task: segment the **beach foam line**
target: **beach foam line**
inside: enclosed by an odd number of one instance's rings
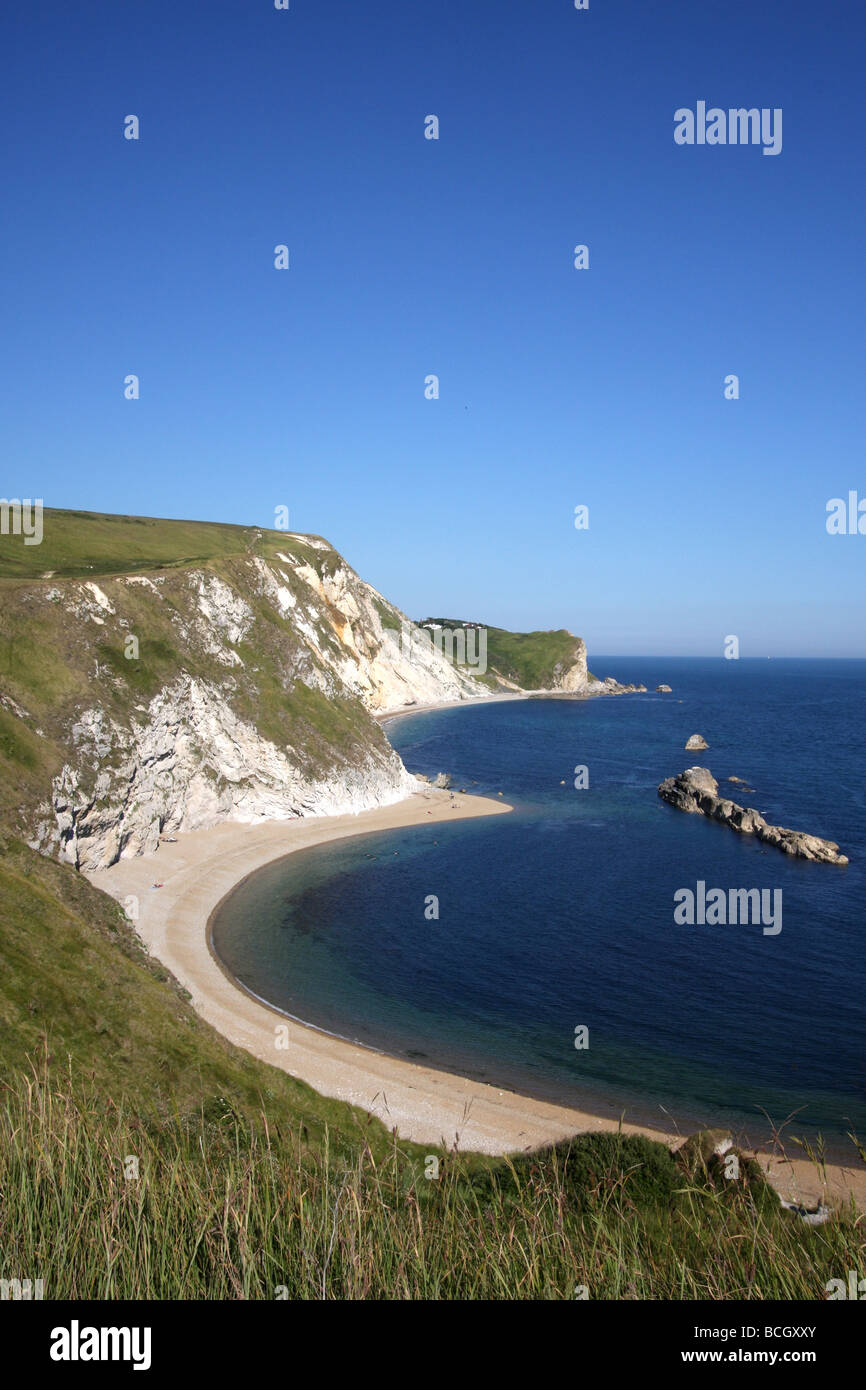
[[[295,1021],[243,989],[218,962],[210,947],[210,920],[222,902],[249,874],[294,852],[346,837],[415,825],[428,825],[510,812],[512,808],[501,800],[461,794],[452,802],[448,792],[426,788],[397,803],[362,813],[247,824],[230,822],[179,836],[175,842],[163,843],[156,854],[123,859],[111,867],[88,874],[89,881],[122,903],[131,895],[139,901],[138,933],[147,947],[189,993],[196,1012],[232,1043],[312,1086],[322,1094],[361,1107],[407,1140],[497,1155],[534,1149],[579,1133],[622,1130],[670,1143],[678,1141],[669,1131],[621,1122],[619,1107],[610,1106],[606,1114],[566,1108],[376,1051]],[[785,1162],[758,1155],[782,1197],[807,1205],[852,1194],[866,1207],[866,1171],[828,1166],[824,1185],[813,1165],[803,1158]],[[289,1046],[276,1048],[278,1028]]]

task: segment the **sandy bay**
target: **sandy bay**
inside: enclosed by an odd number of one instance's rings
[[[345,837],[410,826],[507,813],[512,808],[498,799],[449,794],[428,787],[405,800],[359,814],[246,824],[229,821],[162,844],[156,855],[130,857],[89,875],[92,882],[123,904],[131,897],[138,901],[137,929],[146,947],[188,990],[197,1012],[230,1042],[313,1086],[320,1093],[361,1107],[407,1140],[496,1154],[534,1149],[577,1133],[620,1128],[671,1144],[679,1141],[671,1131],[623,1121],[619,1108],[594,1102],[592,1111],[562,1107],[364,1047],[292,1020],[247,992],[225,972],[209,946],[209,922],[225,897],[251,873],[294,852]],[[807,1204],[852,1193],[860,1204],[866,1203],[866,1174],[856,1169],[829,1165],[822,1176],[807,1159],[776,1156],[768,1150],[757,1155],[782,1197]]]

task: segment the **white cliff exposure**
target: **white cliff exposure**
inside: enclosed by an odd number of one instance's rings
[[[595,687],[601,687],[602,683],[590,677],[587,668],[587,654],[586,645],[583,639],[576,638],[577,651],[574,661],[561,669],[557,668],[554,689],[572,693],[584,693],[590,691]]]
[[[355,573],[324,539],[287,534],[266,552],[261,532],[250,532],[244,547],[212,560],[152,566],[146,573],[53,581],[21,587],[15,598],[54,660],[55,681],[13,692],[3,705],[45,742],[46,773],[28,807],[20,802],[20,821],[32,846],[90,870],[158,848],[161,838],[228,820],[247,821],[358,812],[400,800],[418,787],[372,716],[421,705],[489,697],[493,691]],[[564,692],[593,693],[603,688],[587,676],[585,645],[576,638],[573,653],[553,669],[553,687]],[[42,695],[32,715],[25,714],[31,693]],[[498,688],[520,691],[512,679],[502,678]]]
[[[209,677],[181,668],[145,702],[128,703],[124,665],[93,662],[103,690],[113,696],[78,709],[64,730],[65,763],[53,779],[51,801],[41,806],[33,845],[86,869],[100,868],[122,857],[156,850],[162,837],[230,820],[245,821],[358,812],[402,799],[418,786],[374,723],[364,715],[349,752],[342,753],[337,736],[325,750],[326,768],[312,765],[308,749],[267,735],[237,709],[247,681],[256,687],[259,644],[281,664],[281,694],[299,696],[299,685],[329,700],[354,701],[373,713],[488,694],[486,687],[454,668],[441,652],[400,638],[413,625],[334,555],[335,566],[320,573],[305,559],[280,551],[275,561],[252,556],[238,563],[232,580],[198,568],[173,577],[136,575],[94,583],[55,585],[41,594],[75,622],[80,635],[115,623],[120,644],[134,631],[146,655],[150,620],[166,624],[180,652],[211,664]],[[126,615],[123,600],[133,594],[139,610]],[[151,608],[142,621],[141,601]]]
[[[88,791],[74,766],[67,764],[53,783],[52,815],[41,823],[35,844],[40,849],[56,845],[63,857],[87,871],[106,866],[121,857],[157,850],[161,836],[208,827],[225,820],[252,822],[301,816],[353,813],[400,800],[418,786],[392,750],[377,756],[373,751],[361,767],[337,769],[331,777],[312,780],[301,772],[290,748],[280,749],[237,716],[216,688],[184,675],[154,698],[126,730],[106,719],[100,711],[88,711],[72,731],[75,748],[85,766],[102,768]]]
[[[321,577],[309,564],[296,565],[293,572],[308,586],[343,648],[330,664],[345,686],[358,695],[368,709],[379,714],[414,705],[488,696],[490,692],[476,680],[455,668],[443,653],[425,641],[411,622],[344,564]],[[384,627],[381,612],[384,608],[394,626]],[[288,555],[280,558],[291,564]],[[329,657],[320,652],[321,660]]]

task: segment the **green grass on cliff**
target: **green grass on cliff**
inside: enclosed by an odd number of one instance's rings
[[[403,1143],[362,1112],[332,1101],[231,1046],[195,1015],[175,981],[143,952],[115,904],[76,873],[6,839],[0,853],[0,1279],[44,1279],[45,1298],[558,1299],[823,1299],[827,1281],[864,1266],[866,1234],[852,1212],[814,1229],[782,1211],[748,1162],[738,1182],[724,1182],[716,1169],[675,1159],[664,1146],[639,1137],[587,1135],[532,1155],[496,1160]]]
[[[344,656],[331,625],[328,605],[315,599],[319,619],[310,619],[311,586],[278,558],[283,554],[321,575],[343,563],[335,551],[319,538],[239,526],[45,510],[41,545],[25,546],[21,536],[0,535],[0,822],[27,838],[64,763],[79,764],[69,742],[82,710],[100,709],[113,725],[127,731],[153,697],[185,675],[219,692],[235,713],[287,754],[312,779],[362,763],[373,749],[385,755],[386,739],[359,699],[328,699],[316,686],[320,672],[293,617],[263,596],[250,558],[262,558],[279,568],[307,628],[312,620],[321,650]],[[226,584],[253,614],[254,626],[246,638],[230,644],[242,665],[227,666],[208,644],[199,606],[198,577]],[[97,768],[91,755],[81,778],[80,801],[92,792]],[[81,586],[86,580],[98,585],[110,608],[99,610],[100,596]],[[100,770],[110,768],[113,754],[100,757]],[[126,646],[131,635],[138,644],[132,660]],[[144,585],[126,582],[131,574],[148,579]]]
[[[487,626],[487,673],[481,679],[491,686],[496,686],[498,676],[526,690],[553,689],[558,667],[567,668],[575,661],[580,648],[577,639],[565,629],[519,633]],[[443,618],[421,619],[422,625],[431,622],[455,631],[465,624],[460,620]]]
[[[309,561],[319,572],[324,558],[334,551],[306,544],[284,531],[229,524],[127,516],[45,508],[43,514],[43,539],[39,545],[25,545],[21,536],[0,535],[0,579],[22,580],[38,578],[49,573],[58,578],[96,579],[100,576],[144,573],[199,566],[216,559],[254,554],[273,558],[280,549],[290,551]]]
[[[549,689],[553,685],[557,666],[567,667],[576,659],[577,643],[573,635],[565,630],[542,632],[516,633],[497,628],[488,628],[488,666],[526,689]]]
[[[319,1143],[328,1127],[356,1135],[371,1128],[367,1115],[321,1097],[310,1088],[232,1046],[198,1017],[181,988],[163,967],[147,955],[117,903],[73,869],[41,856],[10,836],[0,837],[0,1080],[7,1086],[31,1072],[31,1061],[47,1068],[47,1077],[62,1088],[71,1074],[87,1084],[105,1115],[124,1106],[144,1131],[156,1133],[176,1119],[195,1124],[199,1115],[234,1114],[247,1120],[271,1104]],[[372,1138],[382,1153],[386,1134],[376,1125]]]

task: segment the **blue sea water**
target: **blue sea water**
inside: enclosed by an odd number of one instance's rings
[[[863,733],[866,722],[866,661],[595,658],[593,669],[648,686],[651,693],[581,701],[529,700],[421,713],[389,722],[387,734],[413,772],[451,772],[455,787],[502,798],[516,807],[510,815],[360,836],[294,855],[253,875],[226,900],[214,923],[213,946],[228,968],[249,990],[295,1017],[370,1046],[541,1097],[669,1127],[724,1123],[760,1140],[792,1115],[788,1133],[827,1141],[829,1153],[851,1156],[849,1130],[866,1137],[866,1017],[863,910],[866,833]],[[852,862],[845,868],[802,861],[659,801],[657,783],[693,763],[709,767],[726,794],[761,811],[769,821],[835,839]],[[781,889],[782,931],[766,936],[760,924],[709,926],[675,924],[674,894],[701,881],[710,887]],[[698,731],[711,745],[705,753],[685,753],[686,738]],[[575,789],[575,767],[587,767],[589,787]],[[747,779],[751,794],[721,780],[734,774]],[[577,1027],[589,1029],[589,1048],[574,1047]],[[424,912],[432,894],[439,900],[438,921]],[[673,686],[673,694],[653,693],[661,681]]]

